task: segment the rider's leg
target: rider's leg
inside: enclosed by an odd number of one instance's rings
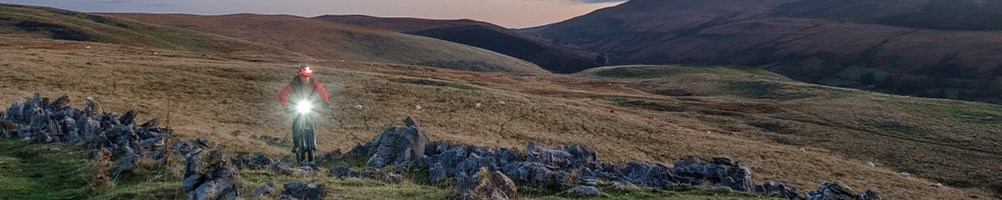
[[[302,142],[301,136],[302,128],[300,124],[300,117],[296,117],[293,121],[292,132],[292,142],[293,140],[292,149],[293,153],[296,155],[296,159],[297,163],[301,163],[303,161]]]
[[[292,145],[292,149],[293,153],[297,153],[301,149],[302,145],[301,137],[299,136],[301,131],[300,122],[299,124],[300,117],[296,117],[293,121],[292,130],[292,141],[293,141]]]

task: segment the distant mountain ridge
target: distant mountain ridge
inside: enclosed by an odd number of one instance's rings
[[[571,73],[603,65],[605,61],[600,58],[598,53],[583,49],[556,43],[524,35],[508,29],[489,23],[465,19],[457,20],[439,20],[408,18],[385,18],[360,15],[325,15],[314,18],[325,20],[368,27],[390,30],[408,34],[430,37],[477,47],[493,51],[521,59],[536,64],[549,71],[560,73]]]
[[[529,33],[603,52],[609,52],[621,64],[730,64],[760,66],[803,81],[839,86],[863,88],[900,94],[972,100],[1001,103],[1002,79],[994,78],[1002,74],[1002,32],[998,32],[993,19],[1002,19],[1002,3],[991,1],[894,0],[885,2],[855,0],[845,1],[823,0],[769,0],[757,1],[723,0],[692,1],[688,0],[632,0],[620,5],[603,9],[565,21],[531,29]],[[973,12],[954,12],[975,6]]]

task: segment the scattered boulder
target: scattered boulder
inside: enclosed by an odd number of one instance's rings
[[[578,197],[594,197],[599,195],[601,191],[597,188],[593,186],[577,186],[573,188],[566,191],[567,194],[571,196]]]
[[[384,181],[388,183],[397,184],[401,183],[403,176],[399,174],[393,173],[387,173],[384,178]]]
[[[133,152],[131,148],[125,147],[125,154],[123,159],[122,159],[121,163],[112,174],[112,176],[117,177],[123,173],[129,171],[131,171],[136,165],[139,156]]]
[[[404,123],[406,127],[417,127],[417,125],[414,119],[411,116],[407,116],[409,117],[405,118]]]
[[[517,188],[514,183],[505,175],[499,171],[492,173],[486,168],[480,168],[478,173],[466,180],[459,183],[457,183],[459,192],[451,198],[453,199],[462,200],[481,200],[486,199],[497,200],[518,199],[518,195]]]
[[[380,171],[377,168],[369,167],[360,172],[359,173],[359,177],[356,178],[360,178],[371,179],[379,180],[384,177],[384,173]]]
[[[272,162],[271,167],[272,174],[273,173],[279,175],[290,175],[293,173],[293,169],[286,166],[281,163],[283,162]]]
[[[868,189],[867,189],[858,195],[857,199],[860,200],[879,200],[880,198],[880,193],[874,190]]]
[[[232,158],[231,157],[231,161],[235,167],[242,170],[245,169],[255,170],[259,170],[270,169],[272,162],[278,162],[273,160],[262,153],[258,153],[254,156],[250,156],[246,154],[240,154]]]
[[[319,155],[315,157],[315,159],[319,164],[319,162],[332,161],[338,160],[343,158],[344,154],[342,153],[340,149],[334,149],[336,150],[326,152]]]
[[[839,183],[826,182],[822,182],[817,190],[809,192],[807,194],[806,200],[879,200],[880,198],[878,192],[868,189],[861,193],[857,194],[851,189]]]
[[[321,184],[311,183],[307,184],[302,182],[288,182],[283,185],[283,191],[279,199],[288,200],[318,200],[323,199],[326,194],[325,191],[325,187]]]
[[[797,189],[792,187],[787,186],[782,183],[777,182],[770,180],[761,185],[756,187],[754,192],[765,195],[771,197],[779,197],[789,199],[801,199],[801,196]]]
[[[333,166],[329,169],[328,176],[337,178],[354,177],[358,177],[359,175],[351,170],[347,165],[347,164],[343,162],[338,165]]]
[[[407,163],[425,154],[425,147],[430,144],[426,134],[415,125],[412,118],[404,122],[411,125],[404,127],[387,127],[375,138],[367,143],[363,146],[358,146],[350,152],[365,152],[365,155],[371,155],[367,163],[371,167],[380,168],[387,165],[397,165]]]
[[[186,199],[235,199],[243,189],[243,183],[236,168],[229,164],[222,157],[222,150],[216,149],[202,150],[200,149],[187,155],[185,167],[186,176],[182,183],[182,188],[186,195]],[[206,151],[208,152],[204,159],[199,159],[198,155]],[[198,166],[207,166],[203,169],[199,168]]]
[[[259,198],[265,196],[263,195],[271,194],[274,190],[275,185],[274,181],[270,181],[257,189],[256,189],[254,194],[254,198]]]

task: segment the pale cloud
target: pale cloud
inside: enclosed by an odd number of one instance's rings
[[[349,14],[360,14],[387,17],[410,17],[440,19],[471,19],[485,21],[512,28],[532,27],[556,22],[579,16],[603,7],[613,6],[623,2],[615,0],[285,0],[281,1],[267,0],[173,0],[169,1],[155,0],[0,0],[3,3],[8,3],[46,6],[85,12],[130,12],[153,13],[184,13],[210,15],[241,13],[282,14],[290,14],[308,17],[332,14],[338,15]]]
[[[628,0],[572,0],[570,1],[585,3],[619,3],[627,1]]]

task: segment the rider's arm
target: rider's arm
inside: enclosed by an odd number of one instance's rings
[[[316,91],[321,95],[323,102],[328,103],[329,103],[329,97],[327,92],[325,88],[317,81],[314,82]]]
[[[278,95],[278,99],[284,109],[285,108],[288,106],[288,102],[287,97],[292,91],[293,89],[291,85],[292,84],[288,84],[282,88],[279,92]]]

